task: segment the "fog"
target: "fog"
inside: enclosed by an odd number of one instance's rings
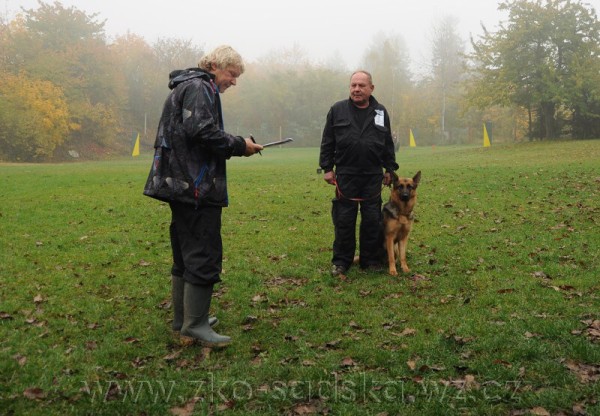
[[[378,33],[398,35],[407,43],[414,72],[418,72],[427,65],[433,27],[441,19],[451,16],[458,20],[459,35],[467,41],[470,35],[482,34],[481,24],[492,31],[505,16],[497,10],[497,2],[488,0],[422,0],[418,1],[384,0],[369,2],[353,0],[335,0],[329,1],[307,0],[294,2],[263,0],[228,0],[211,9],[205,8],[206,2],[121,1],[113,0],[63,0],[64,7],[73,6],[89,15],[97,12],[98,21],[105,20],[105,28],[109,39],[130,32],[143,37],[150,43],[159,38],[176,38],[189,39],[206,49],[225,43],[232,45],[249,61],[256,60],[268,53],[294,47],[299,48],[313,63],[328,63],[334,61],[349,68],[358,66],[363,54]],[[4,0],[5,15],[11,18],[22,9],[38,8],[37,0]],[[596,8],[600,5],[600,0],[594,0]]]

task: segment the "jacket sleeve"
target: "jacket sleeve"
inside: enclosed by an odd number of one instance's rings
[[[214,153],[228,159],[232,156],[243,156],[246,148],[245,140],[241,137],[232,135],[222,130],[220,126],[219,114],[215,114],[215,101],[219,98],[202,82],[190,82],[186,87],[182,99],[182,111],[183,127],[186,137],[193,141],[197,141],[200,145],[210,149]]]
[[[333,116],[333,109],[331,108],[327,114],[326,123],[323,132],[321,145],[320,150],[320,155],[319,166],[326,172],[330,171],[334,169],[335,159],[335,150],[336,144],[332,120]]]

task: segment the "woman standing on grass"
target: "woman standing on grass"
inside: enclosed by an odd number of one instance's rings
[[[179,331],[185,343],[197,341],[206,346],[224,346],[231,342],[230,337],[219,335],[212,328],[217,319],[208,319],[214,284],[221,282],[222,257],[221,218],[222,208],[228,206],[226,171],[226,160],[233,156],[250,156],[262,150],[262,146],[254,143],[252,139],[232,135],[224,131],[220,94],[231,86],[236,86],[237,78],[245,71],[241,56],[229,46],[221,46],[201,58],[197,68],[174,71],[170,74],[169,87],[172,91],[165,102],[156,137],[154,161],[144,189],[144,195],[168,202],[172,213],[170,235],[173,259],[172,273],[172,300],[174,308],[173,331]]]

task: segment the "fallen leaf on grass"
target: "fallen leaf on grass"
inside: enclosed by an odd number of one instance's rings
[[[440,381],[445,385],[451,386],[456,388],[460,390],[478,390],[480,387],[479,383],[477,383],[473,375],[465,375],[465,379],[443,380]]]
[[[268,300],[265,295],[258,294],[252,297],[252,302],[255,303],[260,303],[267,302]]]
[[[242,325],[247,325],[255,322],[259,319],[257,317],[252,315],[247,315],[242,322]]]
[[[45,398],[46,397],[46,393],[40,388],[34,387],[36,388],[29,388],[24,391],[23,394],[27,399],[36,400],[40,400]]]
[[[15,356],[14,354],[12,358],[16,360],[20,366],[24,366],[27,360],[27,358],[26,357],[21,355],[22,354],[16,354]]]
[[[353,329],[362,329],[362,327],[354,321],[351,321],[349,324],[349,326]]]
[[[357,366],[357,363],[350,357],[345,357],[342,361],[341,366],[344,367],[353,367]]]
[[[303,415],[316,414],[317,410],[316,406],[312,405],[302,404],[297,404],[292,410],[293,414],[296,415]]]
[[[584,384],[596,382],[596,381],[600,380],[600,365],[592,365],[577,363],[571,360],[567,360],[565,365],[571,372],[575,374],[580,382]]]
[[[533,273],[532,272],[533,277],[539,278],[547,280],[551,280],[551,277],[544,272],[542,271],[537,271]]]
[[[44,300],[42,296],[40,295],[42,294],[39,294],[35,296],[33,300],[35,304],[38,304],[43,302]]]
[[[257,344],[253,344],[251,348],[251,351],[255,356],[265,352],[261,346]]]
[[[585,405],[583,404],[574,404],[572,407],[572,411],[574,416],[582,416],[587,415],[587,413],[585,409]]]
[[[196,362],[201,362],[205,361],[209,359],[212,352],[212,348],[208,347],[203,347],[201,351],[197,354],[195,358]]]
[[[395,293],[385,296],[385,299],[401,299],[404,294],[401,292],[397,293]]]
[[[460,345],[464,345],[475,340],[477,338],[473,337],[463,337],[455,335],[451,337],[456,343]]]
[[[551,415],[545,408],[541,407],[535,407],[529,410],[529,414],[537,416],[549,416]]]
[[[276,255],[272,255],[267,258],[273,262],[277,262],[281,260],[286,258],[288,256],[285,254],[283,254],[278,256]]]
[[[418,274],[414,274],[410,276],[409,279],[416,282],[417,281],[430,281],[431,279],[423,275]]]
[[[47,322],[48,321],[38,321],[37,319],[33,318],[29,318],[25,320],[26,323],[40,328],[46,326]]]
[[[511,363],[504,360],[498,359],[497,359],[493,361],[494,364],[498,364],[503,366],[507,368],[512,368],[512,364]]]
[[[221,412],[232,409],[235,405],[235,401],[233,400],[229,400],[225,402],[218,405],[217,407],[218,411],[222,411]]]
[[[119,384],[115,382],[111,382],[108,390],[106,394],[105,399],[108,401],[118,400],[120,393],[121,395],[121,390]]]
[[[401,333],[394,333],[394,335],[399,336],[411,336],[415,334],[417,332],[416,329],[409,328],[405,328]]]
[[[178,351],[175,351],[170,354],[167,355],[162,359],[168,362],[172,361],[178,358],[182,351],[180,350],[176,350]]]
[[[339,340],[330,341],[325,344],[325,349],[334,349],[338,348],[340,343],[341,343],[341,340],[337,339]]]
[[[588,326],[583,331],[579,331],[577,334],[575,330],[571,332],[578,335],[583,332],[590,341],[595,342],[600,341],[600,320],[586,320],[581,322]]]
[[[11,315],[5,312],[0,312],[0,319],[5,320],[11,320],[14,318]]]
[[[181,407],[175,407],[170,409],[171,414],[175,416],[190,416],[194,414],[195,405],[200,399],[199,397],[195,397],[191,399]]]
[[[191,367],[192,365],[191,361],[187,359],[183,359],[176,362],[176,368],[181,369],[186,369]]]
[[[297,362],[297,357],[286,357],[278,362],[282,365],[288,365],[292,363]]]
[[[135,357],[131,362],[132,366],[135,368],[142,368],[146,365],[149,360],[149,358],[139,357]]]
[[[300,287],[305,286],[308,280],[309,279],[303,278],[294,278],[288,277],[276,276],[269,279],[265,282],[267,287],[295,286]]]

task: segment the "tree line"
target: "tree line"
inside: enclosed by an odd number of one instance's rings
[[[565,138],[587,139],[600,137],[600,24],[594,9],[578,0],[509,0],[498,3],[498,8],[509,13],[494,32],[482,26],[482,34],[467,41],[458,35],[458,20],[449,15],[432,25],[430,62],[420,78],[411,72],[409,51],[401,36],[378,33],[364,53],[361,68],[371,72],[376,86],[375,95],[390,111],[393,132],[400,145],[407,145],[410,130],[420,145],[480,142],[483,122],[492,122],[494,140],[511,141]],[[60,160],[79,155],[86,158],[100,158],[128,154],[138,133],[144,149],[150,150],[166,94],[169,71],[194,66],[205,52],[203,46],[178,38],[161,38],[150,45],[144,38],[128,32],[109,41],[97,14],[89,14],[74,7],[40,1],[36,9],[25,9],[12,20],[0,19],[0,161],[41,161]],[[302,49],[296,47],[270,52],[250,63],[237,86],[224,96],[226,131],[245,136],[252,134],[263,142],[282,137],[295,137],[294,146],[319,146],[326,113],[333,102],[347,97],[350,71],[332,57],[330,64],[313,63]]]

